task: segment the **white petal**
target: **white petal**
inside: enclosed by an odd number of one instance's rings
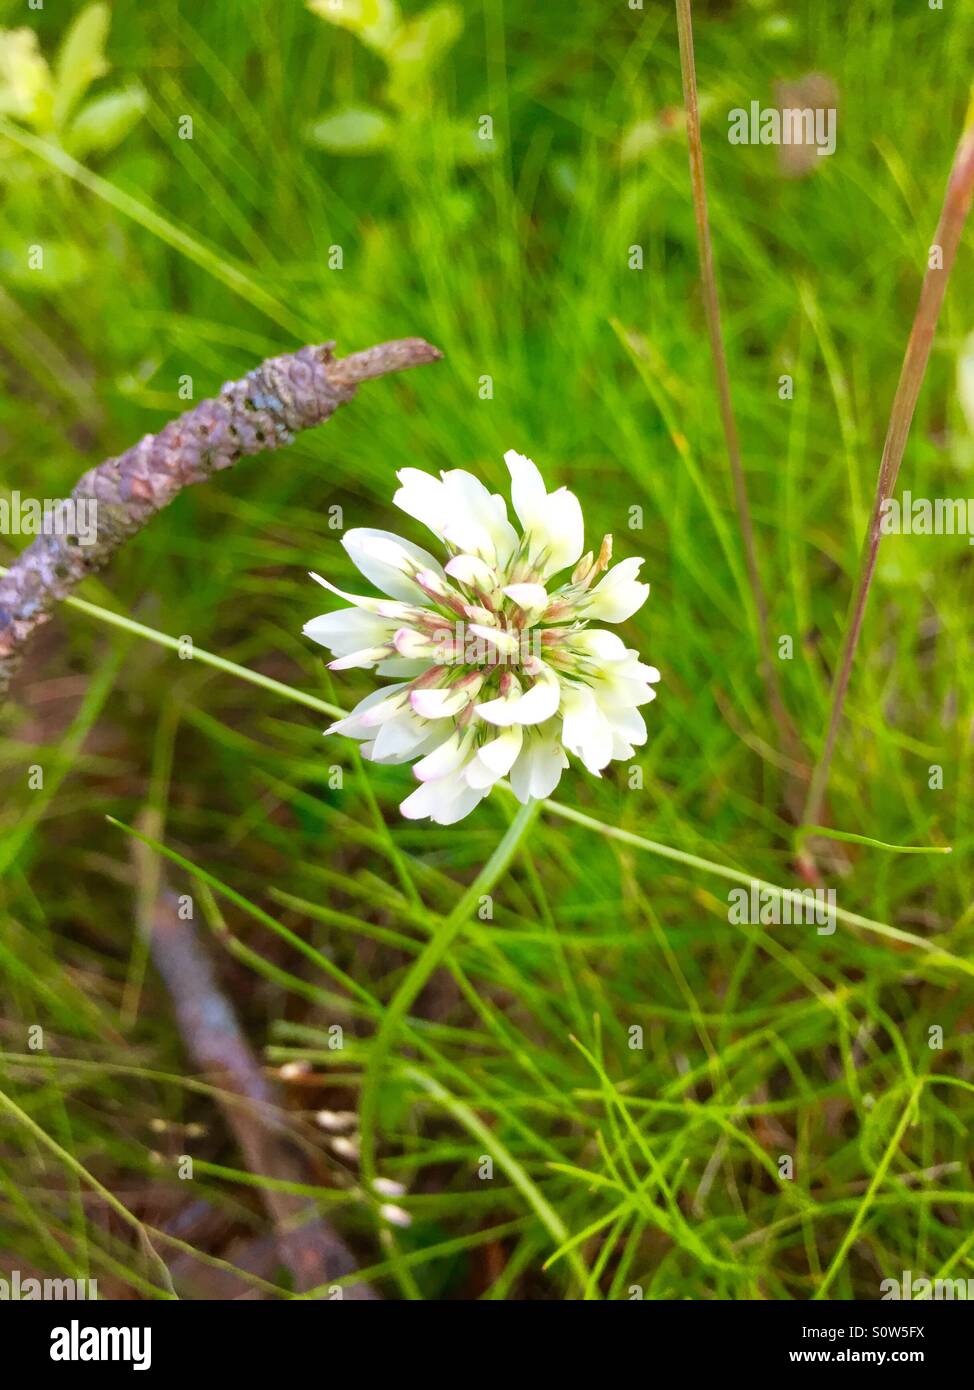
[[[390,655],[390,648],[388,644],[383,643],[347,653],[329,662],[328,667],[332,670],[359,669],[369,669]]]
[[[542,570],[543,578],[575,565],[581,556],[584,546],[584,522],[580,504],[576,496],[563,487],[547,497],[544,527],[537,532],[537,539],[544,544],[547,554]]]
[[[623,662],[630,653],[619,635],[602,629],[589,629],[573,635],[572,644],[575,648],[602,662]]]
[[[456,823],[472,811],[487,794],[487,789],[475,789],[465,785],[450,804],[433,817],[438,824],[447,825]]]
[[[636,708],[620,710],[603,707],[603,711],[611,726],[613,733],[625,738],[627,742],[639,746],[645,744],[647,737],[647,731],[645,721]]]
[[[452,824],[461,819],[472,810],[487,793],[483,790],[470,788],[456,774],[423,783],[400,804],[400,811],[408,819],[429,818],[440,824]]]
[[[395,602],[387,598],[378,598],[347,593],[314,572],[309,572],[309,576],[332,593],[357,607],[362,608],[385,617],[406,620],[414,620],[418,610],[414,605]]]
[[[407,797],[400,805],[400,813],[408,819],[433,818],[436,808],[448,805],[451,798],[442,780],[422,784]]]
[[[603,669],[600,685],[605,687],[599,698],[604,704],[610,700],[617,706],[636,706],[649,703],[657,696],[655,691],[647,682],[621,678],[617,676],[609,669]]]
[[[568,766],[568,759],[562,747],[555,741],[540,743],[535,755],[531,778],[531,795],[536,799],[543,799],[551,795],[560,780],[562,770]]]
[[[637,582],[636,577],[643,562],[642,558],[631,558],[622,561],[607,572],[600,582],[584,601],[583,605],[587,616],[615,623],[625,621],[641,607],[649,595],[650,588],[648,584]]]
[[[520,752],[524,738],[522,726],[515,725],[504,730],[480,748],[465,770],[466,780],[470,786],[479,788],[491,786],[509,772]]]
[[[388,720],[397,716],[408,707],[408,694],[402,685],[394,687],[386,687],[383,693],[388,697],[373,705],[361,715],[361,723],[363,727],[377,730],[379,726]],[[393,689],[398,693],[392,694]]]
[[[462,583],[489,593],[496,587],[496,574],[492,567],[476,556],[465,554],[459,554],[451,559],[445,567],[445,572],[451,577]]]
[[[461,551],[477,556],[490,565],[505,563],[517,542],[516,534],[508,523],[503,499],[491,494],[475,476],[461,469],[445,472],[439,479],[415,469],[403,469],[398,475],[402,485],[393,498],[396,505],[425,524],[439,536]]]
[[[543,585],[536,583],[516,583],[505,586],[502,591],[504,595],[510,598],[522,609],[528,611],[535,610],[540,613],[548,606],[548,595]]]
[[[440,778],[456,771],[465,760],[473,740],[473,729],[463,732],[457,731],[438,745],[434,750],[414,766],[414,775],[423,782]]]
[[[586,686],[566,685],[562,698],[562,713],[563,719],[562,738],[565,748],[579,757],[590,772],[597,775],[612,759],[612,730],[607,719],[599,708],[592,690]]]
[[[371,612],[352,608],[321,615],[312,619],[304,625],[303,631],[306,636],[326,647],[336,656],[342,656],[366,647],[386,643],[395,631],[395,623]]]
[[[533,461],[511,450],[504,455],[512,480],[512,502],[529,541],[529,552],[532,562],[540,564],[543,579],[577,562],[582,553],[584,541],[584,524],[580,504],[574,495],[563,487],[548,495],[539,471]]]
[[[326,734],[340,733],[350,737],[366,739],[374,736],[375,725],[363,723],[363,716],[378,707],[387,700],[391,700],[401,691],[405,689],[406,681],[381,687],[371,692],[360,701],[348,715],[330,725],[325,731]]]
[[[511,477],[511,492],[512,504],[525,532],[542,521],[546,494],[545,484],[537,467],[532,460],[512,449],[503,455]]]
[[[506,727],[515,724],[538,724],[548,719],[557,711],[561,694],[560,682],[550,668],[544,667],[532,687],[523,694],[510,698],[499,697],[491,701],[480,704],[476,707],[477,713],[487,721],[501,727]]]
[[[403,566],[412,562],[417,569],[429,569],[439,576],[443,576],[442,568],[433,556],[418,546],[389,532],[367,528],[353,528],[344,535],[342,543],[356,567],[379,589],[395,598],[408,603],[425,604],[425,595],[415,581],[404,573]]]
[[[401,485],[393,497],[393,504],[425,525],[439,536],[443,535],[442,527],[445,520],[445,501],[441,479],[414,468],[405,468],[396,473]]]
[[[430,730],[419,743],[403,743],[402,747],[396,751],[386,751],[380,754],[376,753],[377,738],[372,744],[363,745],[361,750],[364,757],[376,762],[387,765],[394,765],[407,763],[424,756],[433,750],[442,739],[442,731],[437,732],[435,726],[427,726]]]
[[[510,779],[513,790],[522,804],[533,798],[542,799],[550,795],[559,782],[562,771],[569,763],[555,733],[550,727],[540,735],[533,733],[526,737],[522,750],[512,769]]]
[[[429,737],[429,727],[425,722],[417,718],[407,706],[402,712],[382,724],[376,736],[372,753],[373,760],[382,761],[414,756],[416,749]]]
[[[506,505],[503,498],[490,492],[475,476],[463,470],[453,470],[443,474],[449,509],[446,537],[461,550],[477,554],[490,565],[505,565],[518,544],[517,534],[508,521]]]

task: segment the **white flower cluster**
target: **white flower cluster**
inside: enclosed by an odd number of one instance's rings
[[[311,619],[303,631],[333,653],[332,669],[364,667],[399,679],[369,695],[329,729],[364,741],[363,755],[380,763],[414,762],[419,786],[400,806],[405,817],[451,824],[463,818],[506,775],[521,803],[551,795],[572,753],[597,777],[611,760],[629,758],[648,735],[638,707],[653,700],[659,675],[616,635],[592,622],[624,622],[646,601],[650,587],[636,578],[643,560],[630,558],[610,568],[611,536],[604,539],[598,556],[583,556],[584,522],[578,499],[563,487],[549,494],[534,462],[511,450],[505,455],[520,535],[508,519],[506,503],[466,470],[452,470],[435,477],[413,468],[402,469],[393,503],[433,531],[447,549],[445,565],[420,547],[389,532],[364,528],[347,531],[342,543],[359,570],[386,598],[348,595],[317,575],[312,578],[354,606]],[[556,586],[554,579],[571,567],[570,578]]]

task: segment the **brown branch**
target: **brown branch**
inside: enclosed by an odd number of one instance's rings
[[[4,696],[32,635],[50,618],[54,609],[86,576],[104,567],[124,543],[136,534],[186,486],[202,482],[242,457],[289,444],[298,432],[325,423],[339,406],[352,399],[360,382],[438,360],[443,354],[426,342],[415,338],[386,342],[337,361],[332,354],[333,343],[305,347],[295,353],[268,359],[239,381],[226,383],[217,399],[206,400],[118,456],[93,468],[81,478],[58,514],[57,534],[40,535],[21,553],[0,582],[0,700]],[[85,518],[90,515],[94,533],[90,544]]]
[[[217,984],[209,958],[200,944],[193,923],[180,917],[176,895],[163,891],[157,900],[149,940],[153,960],[172,1000],[181,1035],[192,1060],[225,1093],[240,1097],[247,1105],[220,1104],[251,1173],[304,1185],[314,1181],[299,1154],[286,1143],[280,1118],[281,1110],[276,1089],[253,1055],[231,1005]],[[354,1273],[357,1263],[348,1248],[303,1196],[261,1188],[261,1197],[275,1228],[281,1262],[291,1271],[297,1291],[306,1292]],[[343,1297],[362,1301],[378,1297],[365,1282],[344,1286]],[[145,871],[145,854],[135,852],[137,872]]]

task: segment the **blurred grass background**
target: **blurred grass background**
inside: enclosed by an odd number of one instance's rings
[[[267,1065],[310,1064],[288,1087],[290,1126],[315,1148],[315,1197],[388,1297],[737,1297],[878,1297],[880,1280],[905,1270],[972,1276],[970,1135],[974,1103],[970,976],[877,935],[728,924],[726,884],[546,813],[495,895],[493,921],[473,921],[413,1010],[379,1092],[380,1172],[407,1187],[408,1229],[385,1226],[313,1118],[317,1109],[355,1109],[375,1022],[425,938],[498,843],[511,813],[502,794],[449,830],[400,820],[409,769],[367,767],[303,708],[66,608],[46,631],[0,721],[0,1085],[74,1164],[10,1115],[0,1122],[0,1251],[7,1267],[92,1277],[125,1297],[166,1294],[138,1239],[89,1185],[90,1174],[142,1221],[180,1233],[209,1263],[186,1258],[180,1293],[212,1297],[218,1266],[241,1267],[267,1220],[211,1098],[194,1088],[168,1003],[135,929],[155,886],[132,875],[129,842],[104,819],[149,817],[158,839],[314,946],[358,987],[354,993],[197,875],[166,870],[195,903],[228,991]],[[63,496],[81,473],[272,353],[335,337],[341,352],[416,333],[441,347],[444,363],[369,386],[326,427],[179,498],[83,596],[347,708],[372,685],[364,672],[331,683],[300,627],[323,606],[307,569],[356,588],[331,515],[424,538],[389,506],[397,467],[463,467],[504,488],[503,450],[516,447],[581,496],[591,541],[612,530],[618,556],[644,554],[653,595],[626,635],[664,674],[637,780],[618,763],[602,781],[566,773],[559,797],[605,824],[788,885],[794,847],[761,679],[702,317],[673,6],[448,4],[392,5],[263,0],[61,7],[0,0],[0,28],[33,30],[51,78],[18,49],[19,96],[0,98],[0,430],[4,495]],[[779,677],[807,747],[820,748],[832,671],[899,367],[969,90],[974,12],[868,0],[728,0],[694,7],[708,183],[731,373],[774,636],[793,638]],[[971,953],[972,563],[963,536],[885,540],[830,787],[833,825],[891,843],[954,846],[949,859],[853,848],[835,887],[842,907]],[[971,495],[974,454],[955,380],[971,317],[971,256],[961,248],[900,480],[918,497]],[[787,177],[774,148],[728,144],[726,114],[812,72],[836,86],[839,146],[803,177]],[[177,1178],[178,1155],[194,1156],[194,1181]]]

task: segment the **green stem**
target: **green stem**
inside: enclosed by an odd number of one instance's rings
[[[783,888],[746,872],[652,840],[625,829],[607,824],[564,804],[548,800],[542,803],[546,812],[575,823],[624,844],[744,886],[754,884],[758,891],[771,893],[781,900],[800,906],[803,901],[803,890]],[[836,906],[832,910],[837,921],[892,941],[915,947],[927,953],[932,964],[944,965],[974,976],[974,965],[965,957],[954,955],[938,944],[936,940],[928,939]]]
[[[237,664],[193,644],[190,659],[224,672],[334,718],[341,718],[346,711],[311,694],[287,685],[252,669]],[[115,627],[178,653],[184,650],[184,643],[179,639],[140,623],[126,616],[74,596],[67,596],[61,601],[68,606]],[[0,566],[0,579],[9,573],[8,567]]]
[[[546,812],[574,822],[597,833],[650,853],[728,880],[746,885],[755,882],[759,890],[771,892],[783,900],[787,898],[796,904],[802,901],[800,892],[772,884],[756,876],[657,842],[605,823],[561,803],[549,800],[543,802]],[[316,697],[196,647],[193,648],[194,659],[262,687],[293,701],[339,718],[348,712]],[[947,965],[974,976],[974,965],[965,958],[952,955],[932,941],[837,907],[833,910],[837,919],[851,926],[930,952],[932,963]],[[67,597],[65,603],[100,620],[145,638],[167,648],[178,650],[180,645],[177,639],[116,613],[75,597]],[[513,797],[510,787],[502,781],[499,786]],[[6,571],[0,565],[0,578]]]
[[[910,1122],[916,1118],[916,1104],[924,1084],[924,1078],[919,1078],[912,1089],[896,1128],[874,1173],[864,1197],[824,1277],[813,1295],[813,1300],[823,1300],[843,1265],[861,1229],[866,1217],[883,1182]]]
[[[371,1191],[376,1175],[375,1155],[378,1088],[384,1066],[395,1040],[397,1030],[417,997],[445,957],[457,936],[466,924],[480,897],[489,892],[506,871],[538,813],[541,802],[533,800],[520,807],[499,844],[451,913],[438,926],[419,956],[415,959],[385,1011],[378,1029],[372,1041],[362,1086],[360,1108],[360,1171],[366,1190]]]

